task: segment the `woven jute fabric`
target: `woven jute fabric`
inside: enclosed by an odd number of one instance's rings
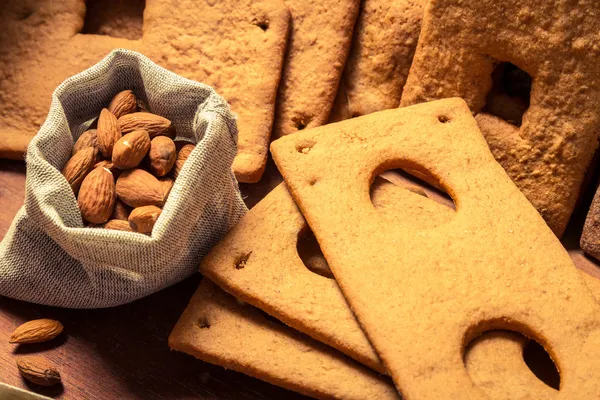
[[[120,49],[114,51],[96,65],[66,80],[55,90],[47,119],[28,147],[25,204],[16,216],[0,247],[0,295],[36,303],[73,308],[95,308],[119,305],[146,296],[181,280],[195,272],[201,259],[247,211],[230,167],[236,154],[237,132],[235,118],[224,99],[209,86],[183,78],[160,67],[141,54]],[[115,94],[126,89],[132,89],[140,101],[148,105],[150,111],[170,119],[177,130],[177,139],[197,144],[178,177],[150,236],[130,232],[84,227],[75,195],[60,171],[69,158],[74,141],[89,127]]]

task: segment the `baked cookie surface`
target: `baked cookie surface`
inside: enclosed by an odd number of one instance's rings
[[[203,280],[169,337],[169,346],[173,349],[187,353],[205,361],[222,366],[319,399],[381,399],[398,400],[399,396],[389,380],[347,358],[340,353],[285,326],[267,319],[257,310],[240,302],[220,289],[207,279]]]
[[[275,139],[304,129],[319,126],[326,123],[333,105],[336,93],[352,40],[352,35],[360,4],[359,0],[310,1],[302,0],[284,0],[291,12],[292,22],[290,37],[277,98],[273,135]]]
[[[361,5],[361,11],[358,18],[352,45],[329,120],[335,122],[392,108],[398,107],[405,82],[408,75],[419,36],[425,0],[402,0],[398,1],[376,0],[364,0]]]

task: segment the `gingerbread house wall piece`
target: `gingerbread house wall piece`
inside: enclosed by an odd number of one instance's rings
[[[594,0],[521,1],[469,0],[433,0],[426,9],[420,39],[401,102],[402,106],[448,97],[461,97],[466,100],[487,140],[496,158],[558,236],[562,235],[575,205],[586,171],[596,150],[600,121],[598,106],[600,99],[600,3]],[[519,128],[499,118],[481,112],[486,104],[486,97],[492,86],[491,76],[497,62],[510,62],[526,72],[533,78],[530,105]]]

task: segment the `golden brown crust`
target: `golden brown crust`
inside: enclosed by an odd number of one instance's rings
[[[364,0],[361,5],[361,11],[357,21],[352,45],[329,121],[335,122],[387,109],[398,107],[405,82],[408,75],[418,40],[425,0],[401,0],[397,1],[379,0]]]
[[[562,235],[575,205],[586,170],[598,145],[597,139],[600,125],[600,114],[594,109],[600,100],[600,48],[600,8],[596,0],[561,0],[550,2],[539,0],[525,2],[486,0],[471,0],[459,2],[452,0],[434,0],[427,6],[420,39],[401,102],[402,106],[448,97],[463,97],[475,115],[482,110],[492,83],[491,76],[496,60],[510,62],[526,72],[533,78],[530,106],[519,129],[491,116],[481,116],[478,120],[494,154],[516,184],[537,209],[558,237]]]
[[[483,394],[466,373],[462,358],[463,346],[480,333],[494,329],[515,330],[534,338],[547,348],[562,372],[561,395],[565,398],[597,398],[600,393],[600,383],[596,378],[600,357],[594,349],[600,345],[600,308],[585,286],[567,253],[551,230],[494,159],[465,102],[459,99],[448,99],[395,110],[385,111],[322,127],[280,139],[271,145],[273,157],[295,201],[313,231],[347,301],[400,391],[408,398],[446,398],[481,399]],[[397,219],[377,212],[369,201],[368,188],[373,175],[383,170],[414,165],[424,168],[433,175],[453,198],[457,208],[455,217],[447,223],[431,228],[422,226],[422,221]]]
[[[290,10],[292,18],[290,37],[277,98],[273,135],[274,139],[308,128],[319,126],[326,123],[331,110],[352,40],[352,34],[359,9],[360,0],[309,1],[303,0],[284,0]]]

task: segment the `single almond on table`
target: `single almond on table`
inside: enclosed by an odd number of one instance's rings
[[[158,115],[146,112],[134,112],[136,113],[126,114],[118,119],[118,124],[121,131],[124,134],[137,130],[146,130],[151,138],[161,135],[172,136],[175,134],[170,120]]]
[[[116,182],[116,192],[119,199],[128,206],[134,207],[138,207],[150,205],[161,206],[163,202],[163,191],[160,183],[157,178],[145,170],[139,169],[131,169],[123,172]]]
[[[108,168],[101,167],[97,167],[90,172],[83,181],[79,192],[78,203],[83,218],[87,221],[92,223],[99,224],[106,222],[112,214],[116,198],[115,193],[115,184],[113,175]]]
[[[122,201],[118,200],[116,200],[111,219],[116,220],[114,219],[127,221],[130,211],[128,207]]]
[[[97,129],[91,129],[86,131],[78,138],[73,147],[72,151],[72,155],[74,155],[78,152],[86,148],[91,147],[96,148],[99,152],[99,147],[97,141]]]
[[[132,113],[137,110],[137,100],[135,96],[131,90],[125,90],[118,93],[111,101],[107,109],[112,113],[118,118],[126,114]]]
[[[151,233],[154,225],[161,213],[161,209],[155,206],[145,206],[141,207],[134,208],[129,216],[129,222],[131,226],[136,232],[145,233]]]
[[[37,356],[24,356],[18,358],[16,362],[18,368],[22,376],[29,381],[40,386],[51,386],[61,382],[61,377],[55,365],[44,358]]]
[[[70,158],[63,169],[62,174],[70,185],[76,195],[82,182],[88,173],[93,169],[96,162],[96,149],[92,147],[89,147],[80,151]]]
[[[106,229],[110,229],[124,231],[128,231],[132,232],[134,231],[131,227],[129,222],[126,220],[116,219],[112,219],[105,223],[102,227]]]
[[[177,155],[175,143],[169,138],[165,136],[158,136],[151,140],[150,150],[148,154],[149,162],[149,168],[156,176],[161,177],[170,172],[176,160]]]
[[[175,164],[173,168],[173,175],[176,179],[187,159],[196,146],[192,144],[186,144],[179,150]]]
[[[38,319],[29,321],[21,325],[14,330],[9,340],[10,343],[39,343],[48,341],[59,335],[63,330],[63,325],[58,321],[50,319]]]
[[[163,191],[164,197],[163,204],[167,202],[166,201],[174,184],[174,182],[172,178],[166,177],[162,177],[158,179],[161,185]]]
[[[97,137],[98,145],[102,154],[106,158],[111,158],[114,144],[121,138],[121,132],[118,125],[116,117],[108,109],[104,108],[101,112],[98,120],[97,131]]]
[[[130,169],[138,166],[142,160],[143,160],[151,146],[151,141],[148,133],[144,130],[136,130],[122,136],[114,145],[112,155],[112,162],[118,169]]]

